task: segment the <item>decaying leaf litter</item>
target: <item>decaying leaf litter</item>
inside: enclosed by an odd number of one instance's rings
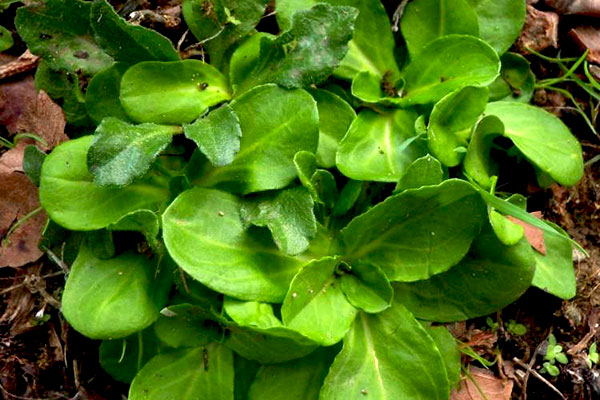
[[[586,244],[586,242],[593,243],[590,239],[590,237],[593,238],[595,234],[596,236],[598,231],[591,229],[588,227],[584,237],[580,238],[582,236],[572,232],[574,232],[572,227],[583,226],[588,225],[584,222],[583,225],[581,220],[583,217],[576,218],[574,221],[572,217],[573,213],[577,213],[577,211],[570,211],[572,210],[576,210],[580,207],[581,199],[589,198],[590,193],[594,193],[595,187],[594,182],[598,182],[592,178],[591,183],[588,179],[588,175],[586,174],[583,181],[580,185],[585,185],[584,194],[581,195],[584,197],[577,197],[580,195],[574,195],[565,194],[565,190],[557,188],[552,190],[552,194],[554,195],[556,202],[550,206],[549,211],[546,212],[546,214],[551,214],[550,211],[554,212],[561,218],[564,220],[559,219],[555,220],[568,230],[576,239],[579,239],[580,243]],[[50,310],[53,302],[52,300],[56,301],[60,296],[58,292],[52,294],[48,294],[47,290],[44,289],[44,285],[41,286],[35,282],[37,282],[35,278],[27,278],[28,275],[21,275],[26,276],[25,278],[17,279],[16,278],[15,283],[19,284],[23,283],[23,286],[16,288],[10,291],[19,290],[17,293],[23,292],[25,294],[33,292],[35,293],[29,297],[35,297],[39,303],[34,307],[30,307],[31,310],[36,309],[36,314],[40,314],[39,310],[41,309],[45,311],[41,315],[43,316],[46,310]],[[49,340],[49,345],[47,348],[50,350],[43,350],[50,353],[55,355],[49,357],[59,364],[63,361],[60,357],[64,358],[64,354],[68,354],[68,352],[64,352],[65,349],[59,350],[57,344],[59,345],[63,342],[59,339],[57,343],[56,339],[58,336],[56,332],[56,329],[52,327],[52,320],[51,323],[42,324],[40,328],[36,329],[43,329],[50,326],[53,329],[49,329],[49,337],[52,337]],[[569,317],[568,321],[576,326],[581,327],[585,325],[582,320],[585,320],[589,318],[589,309],[588,302],[584,300],[580,304],[579,306],[575,305],[573,306],[575,311],[570,310],[568,315],[565,310],[565,315]],[[65,111],[66,116],[67,114],[67,119],[71,118],[73,120],[77,120],[77,109],[78,103],[77,98],[74,98],[67,94],[63,91],[60,95],[54,94],[52,93],[53,97],[57,97],[62,100]],[[370,168],[376,168],[373,170],[382,175],[379,176],[394,176],[397,180],[398,174],[398,168],[405,168],[400,164],[392,165],[389,167],[380,168],[376,163]],[[160,25],[164,19],[159,18],[162,14],[160,10],[152,9],[142,9],[137,15],[146,15],[151,16],[145,21]],[[75,381],[75,387],[71,386],[73,389],[72,390],[77,389],[81,393],[80,396],[94,396],[89,394],[85,394],[86,392],[85,385],[82,385],[79,376],[78,370],[80,367],[76,361],[73,365],[73,374]],[[32,276],[40,276],[53,275],[47,278],[52,281],[61,272],[59,268],[49,262],[46,268],[50,268],[51,271],[43,273],[43,272],[36,270],[31,270],[34,271]],[[500,328],[501,333],[506,336],[505,338],[500,340],[498,343],[500,343],[500,350],[504,351],[502,344],[504,339],[508,343],[507,347],[512,345],[514,346],[515,339],[515,335],[507,334],[505,328]],[[209,179],[213,179],[213,181],[225,182],[226,183],[229,178],[227,178],[228,174],[223,172],[219,172],[211,175]],[[253,181],[249,181],[245,189],[242,189],[242,191],[247,191],[245,190],[251,191],[256,189],[256,187],[261,187],[260,177]],[[264,390],[273,390],[268,385],[268,381],[264,382],[262,387],[258,383],[254,389],[255,393],[255,396],[260,394],[265,393]],[[591,251],[589,247],[586,246],[586,249],[592,253],[590,259],[583,260],[578,263],[583,263],[587,265],[590,264],[593,271],[594,267],[594,262],[595,258],[594,257],[593,250]],[[27,394],[31,393],[41,393],[40,390],[44,390],[44,388],[40,388],[34,385],[30,385],[24,390],[29,390],[29,392],[21,392],[27,395]],[[314,366],[318,362],[331,362],[329,361],[317,361],[317,357],[321,360],[330,360],[331,354],[330,356],[320,355],[315,354],[314,357],[313,364],[308,364]],[[59,261],[64,257],[59,253],[58,255],[53,252],[50,252],[46,254],[50,258],[56,258],[61,265],[65,266],[71,263],[63,263]],[[361,82],[357,80],[357,87],[356,85],[357,90],[355,92],[354,84],[353,82],[352,92],[356,97],[362,98],[363,93],[371,95],[367,92],[361,92],[360,93],[358,83]],[[535,340],[535,344],[531,344],[531,346],[525,346],[525,349],[535,345],[541,344],[546,336],[540,335],[537,336],[539,337],[535,337],[531,340]],[[236,314],[232,304],[226,305],[227,311],[232,317]],[[11,161],[11,159],[7,158],[8,162],[5,164],[11,165],[15,168],[18,168],[18,161]],[[256,224],[264,224],[266,223],[270,230],[273,232],[274,227],[268,225],[269,221],[267,215],[262,217],[268,219],[264,220],[268,222],[259,222]],[[593,148],[586,149],[584,150],[589,150],[588,153],[587,159],[593,158],[595,154]],[[360,165],[359,167],[359,171],[355,172],[349,171],[343,172],[349,174],[350,177],[354,176],[351,174],[364,173],[366,172],[360,170]],[[377,95],[382,97],[376,97],[376,101],[380,101],[379,98],[384,98],[390,94],[384,92],[383,95]],[[517,374],[515,379],[517,383],[517,385],[522,381],[522,377]],[[587,209],[578,215],[585,215],[586,219],[589,217],[589,213]],[[586,289],[584,285],[584,293],[590,293],[593,295],[594,291],[593,286],[591,289],[587,288],[588,292],[585,292]],[[308,187],[310,191],[313,187],[313,190],[318,190],[319,188],[313,184]],[[309,165],[307,164],[303,164],[299,158],[297,161],[295,159],[296,165]],[[534,384],[534,376],[530,378],[529,387],[531,388],[532,384]],[[449,126],[452,129],[456,129],[452,125],[448,125],[441,128],[448,129]],[[500,376],[505,373],[506,368],[502,368],[500,372]],[[434,154],[438,157],[444,157],[441,152]],[[394,9],[395,5],[390,5],[390,14]],[[516,354],[524,359],[528,357],[520,355],[523,353],[514,353]],[[587,274],[593,276],[595,273],[592,271],[588,271]],[[364,334],[364,332],[357,331],[355,334],[356,335]],[[218,210],[226,216],[226,210]],[[15,387],[16,390],[10,393],[14,393],[18,392],[19,387]],[[343,72],[342,75],[344,74],[348,75],[354,72]],[[59,281],[58,283],[54,283],[54,285],[60,285],[55,288],[56,289],[61,286]],[[209,346],[208,353],[212,355],[212,350]],[[240,312],[241,312],[240,316],[246,313],[240,308]],[[353,143],[349,139],[346,143],[346,145]],[[593,202],[587,202],[583,201],[584,204],[593,204]],[[508,313],[513,312],[510,308],[505,312]],[[542,384],[540,390],[544,391],[544,385]],[[568,337],[568,333],[562,337],[563,341],[565,337]],[[366,101],[373,101],[372,96]],[[206,179],[205,177],[199,176],[198,179]],[[589,390],[589,388],[585,389],[585,385],[579,385],[584,387],[583,391],[584,390]],[[422,101],[418,96],[416,102]],[[37,299],[38,293],[40,298],[46,300],[41,300]],[[29,140],[30,143],[35,143],[35,140]],[[285,21],[285,17],[281,17],[281,21]],[[579,268],[580,274],[582,270],[581,264]],[[518,307],[520,303],[518,303],[512,307]],[[185,362],[185,358],[181,358],[181,362]],[[358,174],[355,179],[361,179]],[[491,388],[489,394],[492,394],[492,390],[496,390]],[[250,219],[249,224],[251,225],[257,222],[250,222]],[[588,336],[587,341],[593,340]],[[580,350],[580,356],[583,349],[584,345]],[[583,367],[582,370],[577,372],[581,375],[581,371],[584,371]],[[568,307],[570,303],[568,303],[563,307]],[[548,321],[544,321],[545,325],[548,325]],[[28,291],[21,291],[22,288],[24,288]],[[160,360],[166,363],[169,360]],[[338,140],[345,134],[342,133]],[[285,22],[279,24],[285,26]],[[280,237],[287,237],[287,235],[283,235]],[[483,352],[485,354],[490,355],[490,353]],[[483,383],[479,386],[486,386]],[[269,77],[268,79],[273,79],[274,77]],[[300,173],[300,178],[302,181],[302,176]],[[580,203],[575,203],[578,199]],[[361,167],[364,171],[365,166]],[[316,182],[323,182],[322,180],[320,181],[313,181]],[[143,11],[150,11],[147,13],[141,11]],[[311,181],[310,176],[309,176],[308,180]],[[63,354],[63,356],[59,356],[58,354]],[[92,383],[93,386],[98,383]],[[111,396],[104,394],[109,398]],[[233,38],[235,34],[239,34],[234,32]],[[67,77],[69,73],[73,73],[74,72],[68,72]],[[208,157],[211,153],[207,153]],[[322,199],[326,201],[326,197]],[[222,217],[218,213],[217,216]],[[290,292],[292,296],[294,292]],[[242,307],[241,303],[238,307]],[[475,326],[477,326],[477,322],[475,322]],[[194,355],[190,353],[190,357]],[[581,278],[578,282],[581,283]],[[577,297],[574,303],[577,302]],[[139,382],[142,382],[141,377]],[[517,316],[519,311],[517,309]],[[102,119],[103,115],[99,118]],[[267,9],[267,13],[271,13],[268,11]],[[503,46],[500,43],[499,46]],[[318,112],[321,112],[320,108]],[[39,134],[38,132],[38,136],[42,136]],[[407,181],[408,183],[408,179],[404,179]],[[272,186],[272,183],[268,184]],[[571,191],[566,193],[572,193]],[[574,196],[575,200],[573,200],[573,196]],[[540,199],[540,205],[542,202]],[[144,235],[148,235],[145,232]],[[386,271],[387,274],[390,271]],[[33,283],[29,282],[33,280]],[[348,296],[347,292],[345,296]],[[526,295],[530,297],[530,294]],[[51,306],[47,306],[48,303]],[[55,319],[55,316],[51,317]],[[528,318],[522,318],[525,320]],[[203,357],[207,357],[204,354]],[[158,364],[159,360],[156,360]],[[4,384],[3,382],[3,386],[7,386]],[[472,393],[472,387],[470,387]],[[281,79],[279,78],[274,78],[275,79]],[[568,220],[571,216],[570,221]],[[60,277],[58,280],[61,281]],[[364,81],[367,83],[369,81]],[[49,150],[48,148],[44,150]],[[381,179],[380,177],[376,179]],[[577,289],[582,289],[581,287]],[[533,326],[532,324],[528,326]],[[476,346],[476,341],[474,346]],[[585,383],[588,385],[590,383]],[[75,393],[74,391],[70,393]],[[102,56],[99,57],[102,59]],[[579,316],[579,321],[578,318],[578,314]],[[51,331],[54,330],[54,333]],[[41,67],[43,68],[43,64]],[[397,114],[401,114],[400,112]],[[593,145],[593,141],[591,144]],[[592,214],[592,216],[596,214]],[[51,296],[49,297],[45,295]],[[14,313],[11,315],[15,315]],[[483,133],[483,126],[482,131]],[[420,98],[423,99],[423,97]],[[302,171],[302,169],[299,170]],[[510,361],[510,359],[507,360]],[[585,379],[585,377],[582,378]]]

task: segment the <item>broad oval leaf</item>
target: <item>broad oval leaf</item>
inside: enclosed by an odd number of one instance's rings
[[[576,293],[576,281],[575,272],[573,266],[573,253],[571,244],[563,238],[544,232],[543,236],[547,251],[545,255],[535,251],[536,265],[532,285],[563,299],[570,299],[574,297]]]
[[[458,35],[448,35],[435,40],[427,45],[415,59],[411,61],[403,73],[403,77],[406,82],[401,99],[396,101],[400,106],[433,103],[455,90],[464,86],[485,86],[493,82],[499,74],[500,68],[500,62],[497,54],[488,44],[481,40],[470,36]]]
[[[519,54],[507,52],[500,57],[502,66],[500,76],[489,86],[490,92],[490,101],[517,101],[529,104],[533,96],[535,83],[535,76],[530,67],[530,63],[526,58]]]
[[[482,187],[486,190],[491,189],[493,182],[493,176],[497,175],[498,164],[491,158],[490,152],[493,144],[493,139],[504,134],[504,126],[502,122],[498,117],[491,115],[486,115],[474,126],[472,137],[467,149],[466,155],[463,164],[464,173]]]
[[[342,339],[349,329],[358,311],[348,301],[342,291],[340,279],[335,275],[335,270],[339,262],[336,258],[327,257],[316,261],[312,261],[303,267],[293,279],[281,309],[282,319],[285,325],[292,329],[296,330],[305,336],[325,346],[333,345]]]
[[[59,224],[71,230],[91,230],[100,229],[117,222],[126,215],[132,212],[143,209],[156,210],[169,199],[168,189],[141,181],[123,188],[109,188],[96,185],[87,169],[87,153],[94,139],[93,135],[84,137],[66,142],[55,148],[51,154],[47,156],[42,167],[40,183],[40,202],[53,220]]]
[[[152,261],[142,255],[128,252],[114,258],[103,260],[96,258],[87,245],[82,245],[76,260],[73,264],[67,280],[62,298],[62,311],[66,319],[77,331],[93,339],[113,339],[127,336],[152,324],[158,317],[161,304],[157,304],[154,298],[156,288],[153,282],[157,266],[156,260]]]
[[[404,173],[398,182],[394,192],[398,192],[409,189],[417,189],[423,186],[438,185],[443,182],[444,174],[441,163],[435,158],[428,154],[428,155],[417,159],[407,167]]]
[[[583,175],[583,159],[581,147],[578,141],[560,119],[543,109],[526,104],[514,102],[496,102],[488,104],[485,111],[486,115],[495,115],[504,123],[504,136],[508,137],[528,160],[541,170],[548,174],[557,182],[563,185],[570,186],[575,185]]]
[[[202,309],[198,306],[185,303],[170,306],[163,309],[157,321],[154,323],[153,328],[157,338],[165,345],[173,348],[206,346],[208,343],[220,341],[222,337],[222,332],[219,326],[211,320],[211,310]]]
[[[454,337],[448,330],[446,326],[426,326],[426,330],[429,336],[433,339],[443,358],[449,382],[449,389],[452,390],[459,383],[461,376],[461,369],[462,365],[461,360],[461,354],[458,347],[459,342]]]
[[[506,246],[501,243],[489,226],[475,241],[469,255],[448,271],[421,282],[393,284],[395,295],[395,301],[405,305],[417,318],[441,322],[461,321],[486,315],[501,309],[521,296],[529,287],[534,274],[535,262],[533,251],[525,239],[513,246]]]
[[[318,146],[316,154],[318,165],[325,168],[331,168],[335,166],[335,158],[339,143],[346,133],[356,114],[350,105],[340,97],[333,93],[326,90],[318,89],[310,92],[317,103],[319,118],[319,137]]]
[[[364,398],[383,399],[437,400],[448,399],[449,388],[448,379],[443,359],[435,343],[418,321],[402,305],[397,305],[382,313],[374,315],[360,313],[344,341],[343,349],[336,357],[326,378],[320,393],[319,400],[340,400]]]
[[[260,191],[283,188],[297,177],[293,161],[294,155],[299,151],[315,152],[318,144],[318,112],[315,100],[304,89],[287,90],[271,84],[254,88],[231,103],[232,108],[239,118],[242,134],[239,152],[231,164],[209,171],[202,179],[204,185],[219,185],[230,190],[244,194]]]
[[[428,44],[435,39],[452,34],[458,34],[478,36],[479,30],[477,15],[467,0],[413,0],[407,4],[401,19],[400,28],[407,45],[410,56],[414,58]]]
[[[449,167],[457,166],[461,161],[466,150],[467,142],[471,135],[471,129],[485,109],[488,100],[489,92],[487,88],[481,87],[467,86],[446,96],[436,103],[430,116],[428,128],[428,146],[431,153],[445,165]]]
[[[128,398],[132,400],[163,400],[167,399],[192,400],[203,398],[214,400],[233,400],[234,378],[233,353],[226,347],[219,344],[211,344],[205,347],[199,347],[191,349],[185,349],[169,353],[160,354],[151,359],[136,376],[131,385]]]
[[[94,75],[88,85],[85,96],[85,104],[88,114],[96,123],[100,123],[105,117],[113,117],[126,121],[128,118],[119,100],[120,84],[123,75],[130,65],[124,63],[115,63],[110,67]]]
[[[89,17],[94,36],[99,45],[116,60],[133,64],[143,61],[179,61],[179,54],[169,39],[155,31],[141,26],[130,24],[120,17],[106,0],[94,0],[91,6],[91,13]]]
[[[428,186],[413,190],[409,190],[389,197],[363,214],[353,219],[341,232],[344,249],[344,254],[350,265],[356,260],[376,265],[382,269],[391,281],[413,281],[427,278],[445,271],[460,261],[467,253],[474,238],[478,235],[483,224],[487,219],[486,207],[479,195],[470,184],[463,180],[450,179],[437,186]]]
[[[183,126],[186,137],[194,141],[201,151],[209,160],[213,165],[218,166],[226,165],[232,162],[240,148],[240,138],[242,134],[238,117],[229,105],[225,105],[211,112],[203,118],[197,120],[192,124]]]
[[[268,38],[273,40],[277,37],[269,33],[265,32],[256,32],[239,45],[232,54],[229,66],[229,81],[235,93],[238,94],[238,88],[243,85],[247,79],[251,79],[251,75],[255,65],[258,61],[260,54],[261,43],[263,38]]]
[[[525,22],[526,14],[526,2],[522,0],[467,0],[472,6],[477,14],[479,25],[479,33],[480,37],[491,45],[496,50],[498,54],[502,54],[510,48],[513,43],[518,37]]]
[[[349,302],[355,307],[360,309],[368,313],[378,313],[383,311],[391,306],[393,297],[393,290],[386,276],[380,268],[374,265],[370,265],[365,263],[354,263],[349,271],[344,271],[346,272],[341,278],[341,288]]]
[[[189,123],[201,115],[210,107],[230,98],[230,91],[226,77],[213,67],[201,61],[189,59],[189,60],[169,62],[149,61],[136,64],[124,73],[121,84],[120,100],[127,114],[137,122],[151,122],[161,124],[178,124]]]
[[[246,300],[277,302],[282,300],[293,277],[301,266],[301,261],[280,253],[264,230],[246,231],[240,217],[240,200],[231,194],[211,189],[196,188],[187,191],[178,196],[163,214],[163,235],[165,244],[169,253],[181,268],[193,277],[212,289],[230,296]]]
[[[418,137],[414,130],[416,115],[413,111],[399,110],[382,114],[366,109],[360,112],[349,128],[347,133],[339,144],[336,159],[336,164],[340,172],[352,179],[371,181],[396,182],[402,175],[406,167],[417,158],[425,154],[424,146],[418,141]]]
[[[151,123],[133,125],[115,118],[107,117],[96,129],[93,142],[87,153],[87,163],[90,173],[94,178],[94,183],[103,186],[124,186],[129,184],[146,173],[157,156],[163,150],[171,143],[173,135],[180,132],[181,127],[158,125]]]

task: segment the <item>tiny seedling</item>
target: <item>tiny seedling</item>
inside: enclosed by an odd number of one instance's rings
[[[567,356],[563,352],[563,347],[557,344],[556,337],[552,334],[550,334],[547,340],[547,344],[546,351],[544,355],[544,360],[546,360],[543,364],[543,366],[540,370],[541,373],[547,373],[555,377],[559,375],[560,371],[556,365],[557,362],[561,364],[567,364],[568,360]]]
[[[600,361],[600,355],[598,352],[596,343],[593,343],[589,348],[587,357],[586,361],[590,369]]]

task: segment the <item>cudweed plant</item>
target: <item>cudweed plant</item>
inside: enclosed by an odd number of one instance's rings
[[[207,53],[205,60],[182,59],[169,40],[154,31],[126,23],[106,1],[50,0],[20,8],[15,21],[20,36],[41,60],[35,84],[61,103],[72,129],[84,133],[56,148],[42,161],[39,198],[50,219],[42,245],[50,249],[62,245],[71,268],[62,299],[62,313],[80,333],[101,341],[101,365],[116,379],[130,383],[129,399],[392,399],[447,399],[460,374],[460,354],[452,335],[440,323],[488,315],[513,302],[532,285],[565,299],[576,294],[570,240],[559,227],[528,215],[524,196],[495,192],[495,187],[520,179],[503,171],[519,157],[541,184],[575,185],[584,172],[580,145],[558,118],[529,104],[535,81],[525,59],[508,51],[525,20],[525,0],[415,0],[406,5],[400,25],[404,45],[394,39],[386,11],[378,0],[277,0],[275,12],[281,34],[275,35],[255,30],[267,7],[267,0],[183,0],[184,21]],[[546,255],[532,249],[521,226],[508,220],[507,214],[544,230]]]

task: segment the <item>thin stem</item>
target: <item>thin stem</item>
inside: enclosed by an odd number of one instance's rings
[[[4,243],[10,243],[9,237],[10,237],[12,233],[26,222],[31,218],[36,215],[40,212],[43,211],[43,207],[39,207],[33,210],[21,218],[13,225],[11,227],[3,240]]]

